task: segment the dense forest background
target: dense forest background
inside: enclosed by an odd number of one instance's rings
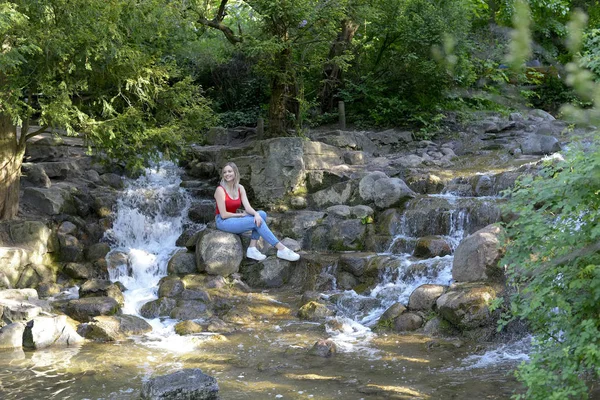
[[[600,100],[600,1],[596,0],[219,0],[19,0],[0,3],[0,220],[17,216],[20,171],[27,140],[50,127],[83,134],[91,149],[101,150],[108,160],[121,160],[129,168],[139,167],[150,158],[182,152],[189,142],[203,142],[203,134],[210,126],[255,126],[259,117],[266,121],[266,137],[304,134],[305,129],[337,122],[338,102],[344,100],[347,122],[357,128],[409,127],[417,138],[430,138],[442,132],[446,122],[464,123],[478,111],[508,112],[528,105],[597,125]],[[517,371],[528,390],[522,397],[545,399],[585,398],[600,375],[600,274],[598,212],[600,205],[600,153],[588,143],[573,152],[566,163],[549,164],[538,177],[522,180],[510,195],[509,209],[520,217],[509,224],[506,263],[515,294],[505,311],[506,319],[525,319],[536,339],[531,361]]]

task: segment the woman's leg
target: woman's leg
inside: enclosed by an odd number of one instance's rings
[[[233,218],[223,219],[219,216],[217,216],[216,221],[217,229],[231,233],[238,234],[251,230],[252,234],[251,239],[256,240],[261,236],[270,244],[274,246],[279,242],[277,239],[267,226],[266,220],[267,216],[264,211],[259,211],[259,213],[263,219],[263,223],[258,228],[254,222],[254,216],[250,215],[240,218]]]

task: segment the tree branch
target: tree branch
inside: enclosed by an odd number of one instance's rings
[[[241,26],[238,25],[239,35],[236,35],[231,28],[222,23],[224,19],[227,14],[226,7],[228,0],[221,0],[218,10],[214,18],[211,20],[201,17],[198,20],[199,23],[206,26],[219,30],[223,33],[229,42],[233,44],[241,43],[243,40],[241,29]]]
[[[45,131],[50,126],[46,125],[37,130],[32,132],[25,135],[24,136],[22,133],[21,138],[24,138],[23,143],[33,137]]]

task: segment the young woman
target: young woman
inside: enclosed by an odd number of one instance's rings
[[[257,211],[252,208],[248,200],[244,187],[238,183],[240,180],[238,168],[233,162],[228,162],[222,170],[222,179],[215,192],[214,196],[217,205],[216,210],[216,225],[217,229],[227,232],[238,234],[251,230],[252,231],[251,240],[245,257],[260,261],[264,260],[267,257],[259,251],[256,247],[257,240],[262,237],[270,244],[277,248],[277,257],[290,261],[297,261],[300,257],[300,255],[287,248],[275,237],[266,224],[267,214],[263,211]],[[236,212],[243,205],[244,211],[240,213]]]

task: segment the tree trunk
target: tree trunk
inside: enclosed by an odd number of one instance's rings
[[[278,72],[271,80],[271,96],[269,106],[269,125],[265,136],[268,138],[278,137],[287,135],[287,130],[290,125],[288,119],[288,113],[297,116],[299,110],[299,106],[296,97],[297,89],[290,68],[291,49],[286,49],[278,53],[275,61],[279,67]]]
[[[20,183],[20,174],[25,148],[25,141],[20,141],[17,135],[17,130],[10,117],[6,114],[0,113],[0,220],[6,220],[14,218],[18,214]],[[26,133],[22,132],[22,135]]]
[[[336,62],[332,60],[325,65],[323,72],[324,76],[323,85],[320,94],[321,112],[324,113],[332,112],[337,106],[338,99],[337,94],[342,82],[342,70]],[[341,30],[331,47],[328,59],[333,60],[337,57],[341,56],[349,47],[355,34],[360,25],[346,19],[341,21]]]

